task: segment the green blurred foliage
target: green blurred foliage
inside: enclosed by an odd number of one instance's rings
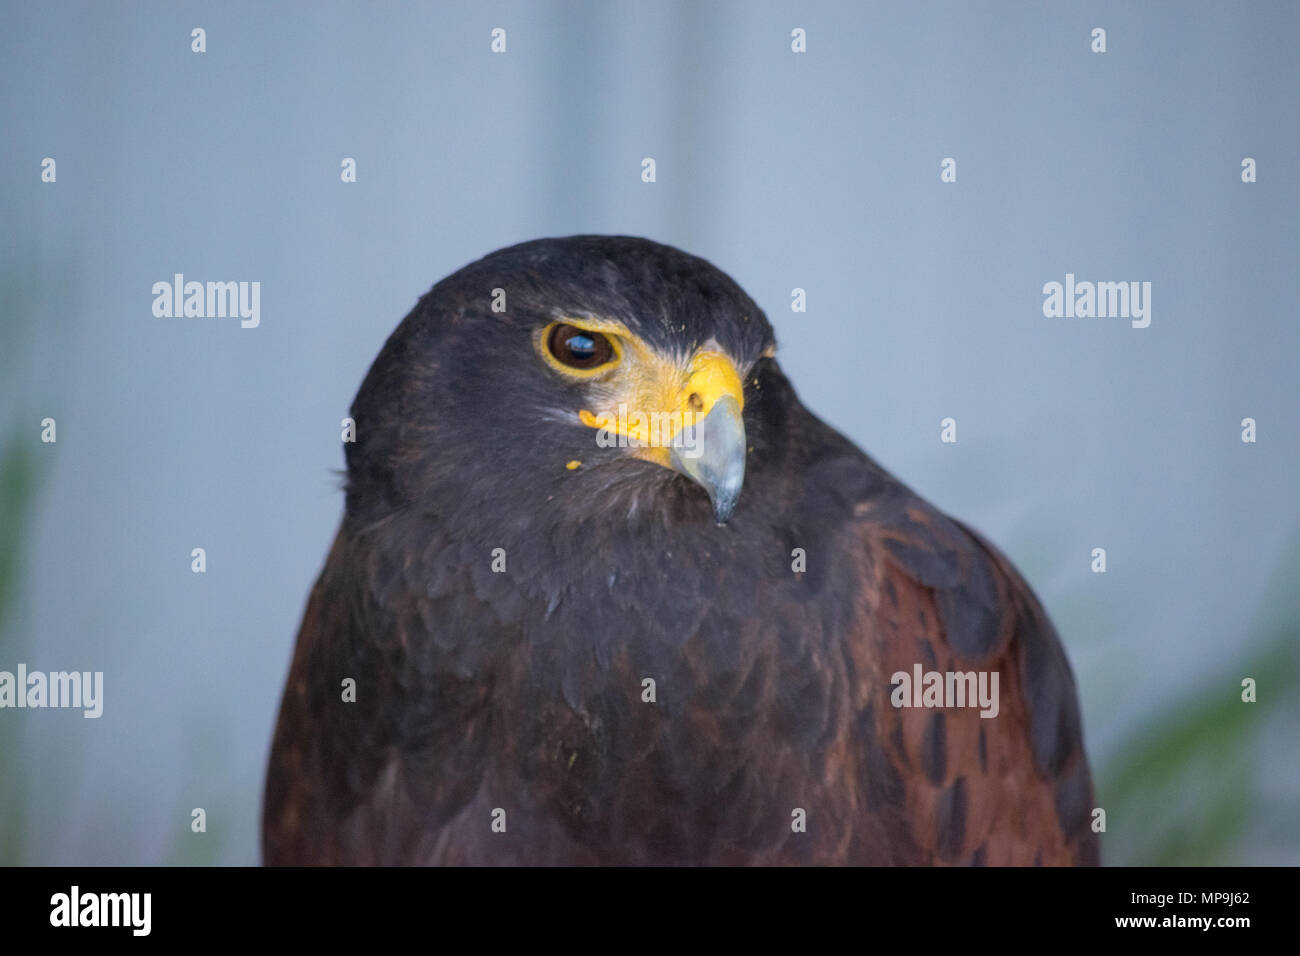
[[[1124,749],[1097,771],[1097,797],[1107,813],[1108,830],[1103,841],[1103,862],[1122,865],[1226,865],[1255,863],[1266,857],[1274,862],[1300,862],[1300,802],[1294,796],[1280,801],[1270,797],[1267,776],[1271,768],[1262,742],[1270,734],[1295,741],[1294,709],[1300,698],[1300,598],[1294,584],[1300,579],[1300,532],[1297,528],[1251,629],[1238,644],[1244,649],[1236,666],[1221,668],[1222,679],[1212,685],[1188,689],[1145,724],[1135,727]],[[1241,681],[1248,677],[1256,681],[1256,703],[1243,702]],[[1294,762],[1282,774],[1294,782],[1296,768]]]
[[[23,646],[13,626],[13,610],[19,595],[27,535],[39,484],[32,428],[24,428],[26,407],[20,388],[22,362],[27,352],[25,337],[29,330],[33,289],[26,273],[15,269],[0,280],[0,376],[6,384],[4,406],[9,416],[0,435],[0,662],[22,660]],[[20,768],[21,754],[20,720],[0,719],[0,865],[27,862],[25,854],[26,813],[29,805]]]
[[[24,540],[36,485],[35,470],[30,439],[22,440],[14,430],[5,441],[0,459],[0,513],[4,516],[0,526],[0,644],[6,661],[13,658],[19,647],[16,635],[10,633],[10,611],[18,591]],[[24,861],[25,801],[22,789],[23,776],[18,767],[21,751],[19,721],[0,719],[0,862],[16,863]]]

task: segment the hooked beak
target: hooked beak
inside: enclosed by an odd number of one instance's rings
[[[672,468],[687,476],[705,489],[710,498],[718,525],[725,525],[733,513],[744,481],[746,450],[746,435],[740,404],[730,395],[722,395],[714,402],[711,409],[699,420],[682,428],[673,439],[670,460]]]

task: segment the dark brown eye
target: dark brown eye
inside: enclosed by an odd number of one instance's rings
[[[547,348],[551,355],[563,365],[577,369],[592,369],[608,363],[614,356],[614,349],[609,339],[601,333],[585,330],[566,324],[558,324],[550,332],[547,341]]]

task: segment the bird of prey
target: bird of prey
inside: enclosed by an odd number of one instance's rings
[[[1093,795],[1073,677],[1054,627],[1022,576],[989,541],[926,502],[802,405],[778,364],[773,330],[761,309],[732,279],[705,260],[639,237],[580,236],[532,241],[494,252],[436,284],[395,329],[371,367],[351,407],[356,440],[346,442],[346,508],[332,549],[307,604],[274,732],[263,810],[263,858],[269,864],[880,864],[1067,865],[1099,862]],[[975,707],[975,675],[996,692],[996,707]]]

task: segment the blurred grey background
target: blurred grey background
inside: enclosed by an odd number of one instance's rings
[[[778,329],[782,363],[807,404],[934,503],[990,534],[1018,563],[1054,617],[1076,669],[1111,863],[1299,863],[1300,547],[1297,301],[1300,7],[1290,3],[530,3],[4,3],[0,49],[0,375],[0,669],[104,670],[105,712],[0,710],[0,864],[255,863],[264,759],[299,616],[341,515],[339,423],[382,341],[430,284],[490,250],[530,238],[591,232],[640,234],[705,256],[741,282]],[[153,317],[151,285],[180,271],[191,279],[261,281],[261,324]],[[1070,272],[1080,279],[1151,281],[1152,321],[1044,318],[1042,286]],[[1259,703],[1240,703],[1242,677],[1258,679]],[[957,419],[958,444],[939,442],[939,421]],[[57,419],[57,444],[40,443],[40,419]],[[191,548],[207,549],[207,574],[190,573]],[[1107,548],[1108,573],[1090,573],[1092,548]],[[1242,418],[1258,420],[1258,443],[1240,441]],[[206,808],[208,832],[191,833],[191,808]],[[356,158],[358,182],[340,182],[342,158]],[[957,159],[957,183],[940,183],[943,158]],[[1257,160],[1258,183],[1241,182],[1242,158]],[[1106,29],[1107,53],[1090,52],[1092,28]],[[642,157],[657,160],[657,182],[641,182]],[[506,29],[507,53],[489,51],[494,27]],[[807,313],[790,311],[793,288],[807,290]],[[57,182],[41,182],[42,158],[57,160]],[[792,29],[806,29],[807,53],[791,52]],[[191,52],[192,28],[206,30],[206,53]]]

